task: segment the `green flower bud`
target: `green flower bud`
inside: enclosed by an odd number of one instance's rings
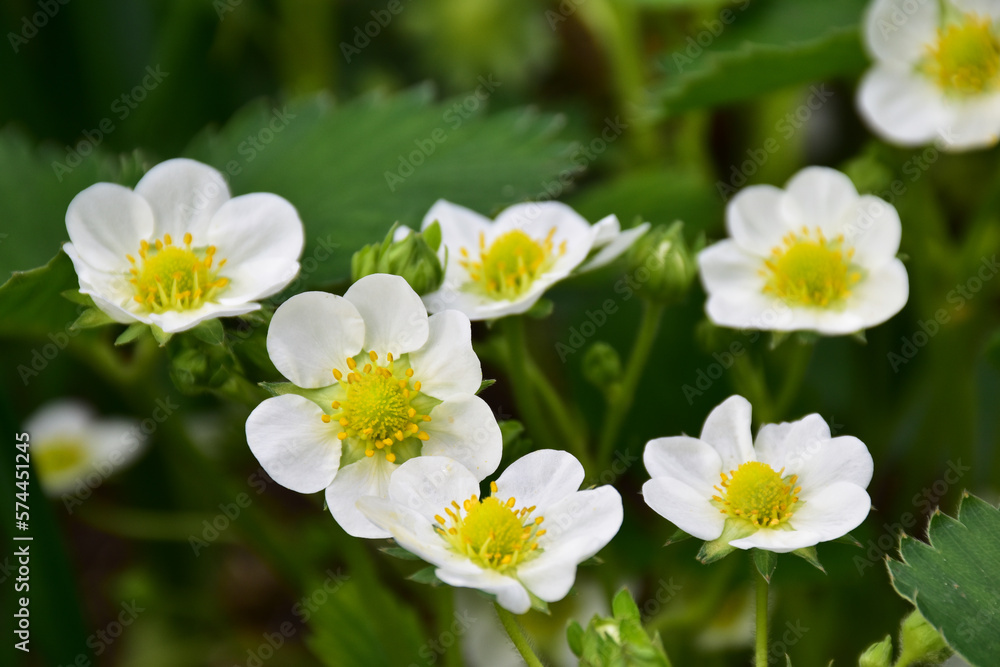
[[[893,649],[891,636],[887,635],[882,641],[871,645],[859,658],[859,667],[890,667],[892,660]]]
[[[949,657],[952,652],[936,629],[917,611],[913,611],[902,623],[901,634],[901,655],[896,664],[907,665],[917,663],[939,664]]]
[[[398,241],[393,241],[395,225],[389,232],[382,243],[369,245],[356,252],[352,258],[351,274],[354,282],[365,276],[377,273],[398,275],[404,278],[417,294],[422,295],[435,291],[442,283],[444,271],[436,253],[441,238],[439,225],[435,222],[420,234],[415,232]]]
[[[585,379],[604,393],[610,399],[610,394],[617,388],[622,378],[623,372],[621,359],[617,351],[610,345],[602,341],[597,341],[588,347],[583,356],[582,369]]]
[[[696,253],[703,242],[699,241],[694,250],[689,249],[683,234],[683,223],[678,221],[669,226],[658,225],[637,240],[627,254],[627,261],[632,281],[637,287],[639,295],[647,299],[667,304],[676,303],[683,300],[697,273]]]
[[[610,665],[628,665],[632,667],[666,667],[670,664],[658,633],[649,636],[642,624],[638,608],[626,589],[618,593],[613,602],[613,617],[594,616],[585,629],[577,623],[571,624],[567,631],[567,639],[571,649],[580,660],[580,667],[606,667]]]

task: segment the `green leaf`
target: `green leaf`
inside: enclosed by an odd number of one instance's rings
[[[92,307],[83,311],[70,327],[77,330],[97,327],[115,323],[115,320],[96,307]]]
[[[211,345],[221,345],[225,340],[225,332],[222,324],[219,319],[213,319],[202,322],[189,331],[200,340]]]
[[[407,577],[410,580],[419,583],[425,584],[436,587],[444,584],[435,574],[436,566],[429,566],[418,571]]]
[[[887,565],[896,591],[915,605],[926,620],[941,633],[946,642],[974,666],[983,667],[995,664],[995,651],[991,646],[1000,634],[1000,510],[977,497],[965,494],[961,502],[956,519],[937,511],[931,518],[927,532],[929,544],[906,535],[902,536],[900,546],[902,561],[890,560]]]
[[[115,342],[116,346],[124,345],[137,339],[145,332],[149,330],[149,325],[140,322],[136,322],[129,325],[122,334],[119,335]]]
[[[17,336],[38,336],[57,335],[59,331],[71,335],[70,328],[79,315],[80,307],[64,298],[61,294],[78,283],[71,261],[64,253],[60,252],[44,266],[29,271],[17,272],[0,288],[0,335]]]
[[[792,552],[793,554],[802,558],[814,567],[818,569],[825,574],[826,570],[822,565],[818,558],[817,548],[814,546],[810,547],[802,548]]]
[[[674,52],[665,67],[669,72],[679,72],[661,93],[661,100],[667,114],[671,115],[695,109],[720,106],[758,97],[765,93],[800,84],[805,84],[840,76],[852,77],[863,71],[869,62],[862,49],[857,27],[835,29],[815,39],[798,43],[775,45],[749,42],[732,51],[709,52],[695,60],[684,55],[683,51]]]
[[[562,128],[559,118],[516,108],[486,117],[479,112],[466,119],[455,118],[448,102],[434,104],[430,88],[422,88],[387,98],[373,95],[341,105],[333,104],[327,96],[310,96],[276,107],[259,101],[238,112],[220,131],[205,131],[184,151],[187,156],[212,164],[229,177],[234,194],[265,191],[280,194],[296,206],[307,229],[299,288],[336,283],[349,277],[352,253],[368,243],[380,241],[394,219],[415,228],[437,198],[450,199],[485,214],[495,213],[501,205],[545,196],[544,184],[565,173],[576,171],[567,142],[556,139]],[[262,128],[270,128],[273,139],[252,149],[246,137],[256,137]]]
[[[484,381],[483,379],[479,388],[476,392],[476,395],[478,395],[487,388],[491,386],[496,383],[496,379],[485,379]]]
[[[390,546],[386,547],[380,547],[379,550],[384,553],[390,556],[404,560],[418,561],[422,559],[418,556],[398,546]]]
[[[768,550],[758,549],[752,549],[752,556],[754,564],[757,570],[769,584],[776,567],[777,561],[777,554]]]

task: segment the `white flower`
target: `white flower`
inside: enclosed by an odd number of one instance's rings
[[[811,330],[830,335],[849,334],[880,324],[899,312],[908,299],[908,277],[902,262],[896,258],[901,236],[901,223],[894,207],[872,195],[859,196],[848,176],[829,168],[809,167],[794,175],[784,190],[768,185],[751,186],[740,191],[728,204],[725,221],[731,238],[707,247],[698,257],[703,285],[708,293],[706,308],[709,318],[720,326],[780,331]]]
[[[24,428],[29,436],[29,456],[43,488],[51,497],[69,493],[81,486],[94,486],[87,478],[96,474],[101,481],[113,472],[127,466],[141,454],[144,440],[137,436],[137,425],[134,421],[122,418],[98,418],[85,404],[72,400],[60,400],[45,405],[27,419]]]
[[[437,567],[436,575],[451,586],[473,588],[495,595],[499,604],[513,613],[526,613],[531,607],[531,595],[549,603],[564,598],[574,583],[577,565],[595,554],[615,536],[623,520],[621,496],[610,485],[579,491],[584,475],[583,467],[569,452],[539,449],[512,463],[491,486],[493,495],[480,499],[478,479],[459,463],[444,457],[421,457],[402,465],[389,482],[388,498],[362,498],[357,505],[375,523],[389,532],[399,545]]]
[[[742,549],[758,548],[780,553],[797,550],[841,537],[862,523],[871,508],[867,488],[873,473],[873,460],[863,442],[851,436],[832,437],[827,423],[816,413],[795,422],[763,425],[753,443],[751,439],[751,406],[745,398],[734,395],[715,408],[706,419],[700,438],[680,436],[650,440],[644,452],[644,463],[652,479],[643,484],[643,499],[652,509],[692,536],[711,541],[724,536],[730,546]]]
[[[873,130],[888,141],[909,146],[926,144],[937,138],[944,149],[956,151],[992,146],[1000,137],[1000,2],[989,0],[875,0],[866,16],[865,42],[876,63],[862,80],[858,96],[859,109]]]
[[[66,221],[70,242],[63,247],[76,269],[82,293],[90,295],[98,307],[118,323],[144,322],[171,333],[187,330],[208,319],[245,314],[260,308],[259,300],[277,293],[296,276],[303,244],[303,226],[293,205],[275,194],[255,193],[232,198],[221,174],[209,166],[187,159],[172,159],[155,166],[139,180],[134,191],[113,183],[98,183],[79,193],[68,206]]]
[[[458,460],[481,480],[496,470],[502,454],[502,435],[490,407],[476,395],[483,381],[480,363],[472,348],[470,319],[455,310],[428,316],[419,297],[401,277],[375,273],[354,283],[342,297],[322,292],[308,292],[292,297],[276,310],[267,335],[267,350],[277,369],[293,383],[280,389],[285,394],[263,401],[248,418],[246,429],[249,446],[266,472],[281,485],[304,494],[326,489],[326,502],[335,519],[351,536],[375,538],[387,537],[389,533],[368,521],[354,505],[357,498],[365,495],[386,496],[390,475],[406,460],[423,455],[443,455]]]
[[[472,320],[486,320],[527,312],[550,286],[576,272],[588,271],[607,264],[626,251],[649,227],[648,222],[623,232],[618,220],[613,214],[592,225],[565,204],[550,202],[516,204],[506,209],[493,221],[473,211],[440,199],[424,217],[422,228],[439,221],[442,237],[439,255],[443,263],[446,259],[444,282],[438,290],[424,296],[424,302],[431,313],[452,307],[464,313]],[[407,232],[398,230],[397,236]]]

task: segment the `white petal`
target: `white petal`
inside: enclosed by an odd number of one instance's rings
[[[646,222],[624,231],[605,244],[591,257],[578,268],[576,272],[584,272],[594,270],[610,263],[629,250],[634,243],[650,229],[650,223]],[[599,243],[601,231],[599,229],[595,246]]]
[[[276,293],[288,284],[298,271],[298,262],[304,243],[303,225],[294,207],[284,199],[276,195],[265,193],[257,193],[237,197],[224,203],[211,219],[204,245],[214,245],[217,249],[216,260],[228,260],[222,274],[232,282],[220,296],[219,301],[226,304],[258,300]]]
[[[423,300],[429,312],[436,313],[448,309],[458,310],[474,321],[492,320],[511,315],[524,313],[532,307],[551,285],[567,275],[567,271],[559,275],[549,272],[534,281],[528,291],[513,300],[495,300],[463,290],[461,286],[468,280],[464,276],[461,282],[449,282],[447,279],[437,291],[424,295]]]
[[[733,395],[712,410],[706,419],[701,433],[700,440],[712,446],[719,454],[722,460],[723,470],[734,470],[742,463],[754,460],[751,432],[751,403],[741,396]]]
[[[953,115],[949,122],[939,128],[942,149],[954,152],[993,147],[1000,139],[1000,95],[994,94],[950,105]]]
[[[365,332],[365,323],[355,306],[345,298],[322,292],[306,292],[292,297],[277,309],[271,321],[267,337],[268,354],[278,370],[293,383],[303,388],[320,388],[335,383],[332,371],[335,367],[346,375],[346,358],[354,356],[361,350]]]
[[[458,572],[444,568],[436,570],[436,575],[443,581],[453,586],[479,589],[485,592],[496,595],[498,604],[512,613],[523,614],[530,610],[531,605],[528,593],[521,584],[512,578],[490,570],[483,569],[476,573]]]
[[[788,457],[786,473],[798,473],[798,485],[802,487],[800,498],[807,501],[811,500],[812,494],[817,493],[829,485],[841,482],[848,482],[864,489],[870,483],[873,473],[873,460],[866,446],[854,436],[840,436],[829,440],[812,442],[807,449],[801,450]]]
[[[898,213],[892,205],[877,197],[870,195],[864,195],[859,199],[845,231],[845,240],[854,248],[855,254],[852,260],[870,270],[878,268],[894,259],[899,249],[902,227]]]
[[[996,22],[1000,20],[1000,7],[995,0],[952,0],[955,7],[966,13],[975,13],[982,17],[991,17],[994,21],[994,28],[997,29]]]
[[[720,482],[720,475],[723,471],[722,459],[714,448],[702,441],[686,436],[676,436],[655,439],[648,442],[645,448],[643,458],[645,467],[652,478],[666,476],[683,480],[705,498],[709,498],[717,493],[712,487]]]
[[[435,521],[435,515],[445,515],[444,509],[454,501],[460,502],[480,493],[478,479],[457,461],[443,456],[421,455],[400,465],[392,476],[389,487],[389,499],[397,505],[419,513],[428,521]]]
[[[189,159],[179,158],[165,161],[155,166],[141,178],[135,189],[136,194],[140,195],[150,204],[155,220],[155,236],[160,237],[169,232],[175,239],[181,239],[185,233],[190,233],[197,239],[204,238],[213,215],[230,197],[228,187],[221,173],[208,165]]]
[[[747,537],[729,541],[731,546],[745,550],[753,548],[757,548],[778,553],[787,553],[798,549],[816,545],[820,540],[819,536],[814,532],[802,530],[761,529]]]
[[[279,484],[299,493],[315,493],[330,485],[339,470],[342,446],[337,437],[339,428],[321,421],[322,409],[314,403],[299,395],[287,394],[267,399],[258,405],[247,419],[246,432],[249,447],[265,471]]]
[[[947,110],[942,94],[927,78],[914,73],[890,69],[877,65],[865,74],[860,85],[857,100],[859,111],[872,130],[890,142],[905,146],[917,146],[929,143],[939,136],[939,132],[953,123],[953,114]]]
[[[930,1],[903,2],[903,0],[876,0],[870,7],[865,16],[864,34],[866,46],[878,60],[902,67],[909,67],[926,56],[927,47],[936,41],[940,10],[938,2]]]
[[[432,527],[433,517],[429,520],[421,514],[403,505],[384,498],[372,496],[363,496],[356,501],[356,507],[371,523],[390,534],[400,546],[430,563],[460,570],[474,567],[470,561],[449,549],[445,542]]]
[[[496,481],[498,491],[494,495],[500,500],[504,501],[513,496],[518,507],[537,506],[539,513],[543,513],[547,507],[577,491],[584,479],[585,473],[583,467],[577,459],[567,452],[559,450],[545,449],[532,452],[513,462],[500,476]]]
[[[713,540],[719,537],[723,531],[725,516],[711,504],[710,499],[679,480],[664,475],[645,482],[642,488],[643,499],[653,510],[682,530],[700,539]]]
[[[151,238],[154,228],[153,213],[145,200],[123,186],[109,183],[97,183],[77,194],[69,204],[66,215],[67,232],[78,255],[83,261],[100,271],[125,273],[130,266],[125,255],[131,255],[138,260],[139,241]]]
[[[593,226],[596,233],[594,241],[594,247],[598,248],[602,247],[615,240],[621,232],[621,225],[616,215],[611,214],[596,222]]]
[[[431,208],[425,216],[421,225],[421,230],[425,229],[435,221],[439,223],[442,235],[442,244],[438,254],[444,260],[444,247],[450,248],[450,262],[455,262],[462,247],[466,247],[470,254],[475,254],[479,246],[480,233],[487,236],[491,227],[491,221],[486,217],[472,210],[444,200],[440,198]]]
[[[405,225],[399,225],[395,230],[393,234],[393,241],[401,241],[409,236],[414,233],[414,230],[409,227]]]
[[[836,539],[856,528],[865,520],[871,509],[870,497],[864,489],[849,482],[836,482],[826,487],[818,493],[813,495],[796,510],[790,521],[796,529],[816,534],[820,542]]]
[[[817,226],[827,237],[834,237],[842,232],[848,215],[852,213],[857,205],[859,195],[851,180],[843,173],[834,169],[823,167],[808,167],[798,172],[789,182],[786,187],[788,212],[787,217],[804,225],[811,231]]]
[[[207,320],[236,316],[259,310],[261,305],[253,303],[228,305],[209,302],[194,310],[184,311],[164,311],[160,313],[150,313],[145,315],[135,314],[137,318],[158,326],[166,333],[176,333],[188,330]]]
[[[115,471],[124,469],[137,459],[145,451],[148,440],[142,433],[136,420],[123,418],[104,418],[95,421],[85,432],[87,439],[92,442],[92,447],[95,453],[95,461],[111,465]]]
[[[325,494],[326,502],[331,513],[339,525],[351,536],[374,539],[390,537],[391,533],[371,522],[357,506],[357,501],[363,496],[387,497],[391,475],[398,466],[387,461],[383,455],[363,458],[342,468],[328,487]]]
[[[768,185],[755,185],[743,189],[732,198],[726,208],[726,225],[732,239],[743,249],[763,257],[769,256],[773,247],[780,245],[783,237],[790,231],[795,231],[802,222],[787,219],[787,210],[784,203],[785,194],[781,189]]]
[[[46,404],[25,420],[24,429],[30,436],[32,448],[44,449],[53,441],[66,436],[72,436],[77,437],[82,431],[86,430],[95,418],[93,411],[87,404],[75,399],[60,399]]]
[[[825,420],[819,414],[810,414],[797,421],[763,425],[760,429],[754,443],[756,459],[769,465],[776,471],[786,468],[786,474],[797,473],[805,458],[831,439],[831,432]]]
[[[909,290],[908,277],[905,267],[900,260],[893,258],[890,262],[871,272],[857,285],[848,301],[847,308],[860,319],[860,327],[843,332],[848,333],[860,329],[873,327],[886,321],[899,312],[907,302]]]
[[[543,600],[551,602],[564,598],[574,583],[577,565],[597,553],[617,534],[622,522],[623,514],[621,497],[610,485],[578,492],[549,507],[544,513],[546,534],[539,539],[540,555],[517,569],[519,579],[530,591]]]
[[[755,293],[759,295],[761,303],[767,302],[762,292],[767,280],[759,271],[765,270],[764,259],[745,250],[735,242],[727,239],[711,245],[698,254],[698,261],[702,283],[709,294],[724,296],[738,291],[740,294]]]
[[[432,420],[421,425],[429,436],[422,449],[422,454],[432,456],[447,456],[461,463],[479,480],[493,473],[499,464],[502,454],[502,435],[492,410],[481,398],[471,395],[456,395],[431,409]]]
[[[344,298],[354,304],[364,320],[365,326],[364,349],[376,351],[381,357],[390,352],[397,357],[420,348],[427,342],[429,331],[428,316],[420,298],[402,277],[388,274],[372,274],[357,281],[345,293]]]
[[[429,332],[427,342],[419,349],[409,354],[409,362],[414,371],[414,380],[419,380],[422,386],[421,391],[435,398],[443,400],[455,395],[473,395],[478,392],[482,381],[481,364],[473,349],[471,339],[471,324],[468,317],[456,310],[448,310],[431,315],[428,320]]]

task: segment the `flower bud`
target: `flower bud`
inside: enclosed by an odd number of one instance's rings
[[[683,235],[683,223],[678,221],[669,226],[659,224],[637,240],[627,254],[627,261],[632,282],[636,285],[639,295],[649,300],[668,304],[680,302],[685,296],[697,272],[696,253],[689,249]]]
[[[859,658],[859,667],[890,667],[892,660],[893,649],[891,636],[887,635],[882,641],[871,645],[865,651]]]
[[[607,343],[602,341],[597,341],[588,347],[583,356],[582,371],[586,380],[603,392],[610,398],[608,394],[618,386],[622,378],[623,373],[621,360],[619,355],[615,349]]]
[[[937,664],[944,661],[952,652],[936,629],[917,611],[913,611],[902,623],[901,634],[901,655],[897,663],[907,665],[927,662],[933,664]]]
[[[440,285],[443,279],[443,268],[435,252],[440,243],[440,227],[435,223],[420,233],[413,232],[398,240],[393,241],[396,225],[391,229],[382,243],[365,246],[353,255],[351,268],[352,278],[354,282],[370,274],[379,273],[398,275],[404,278],[417,294],[422,295],[435,291]]]

